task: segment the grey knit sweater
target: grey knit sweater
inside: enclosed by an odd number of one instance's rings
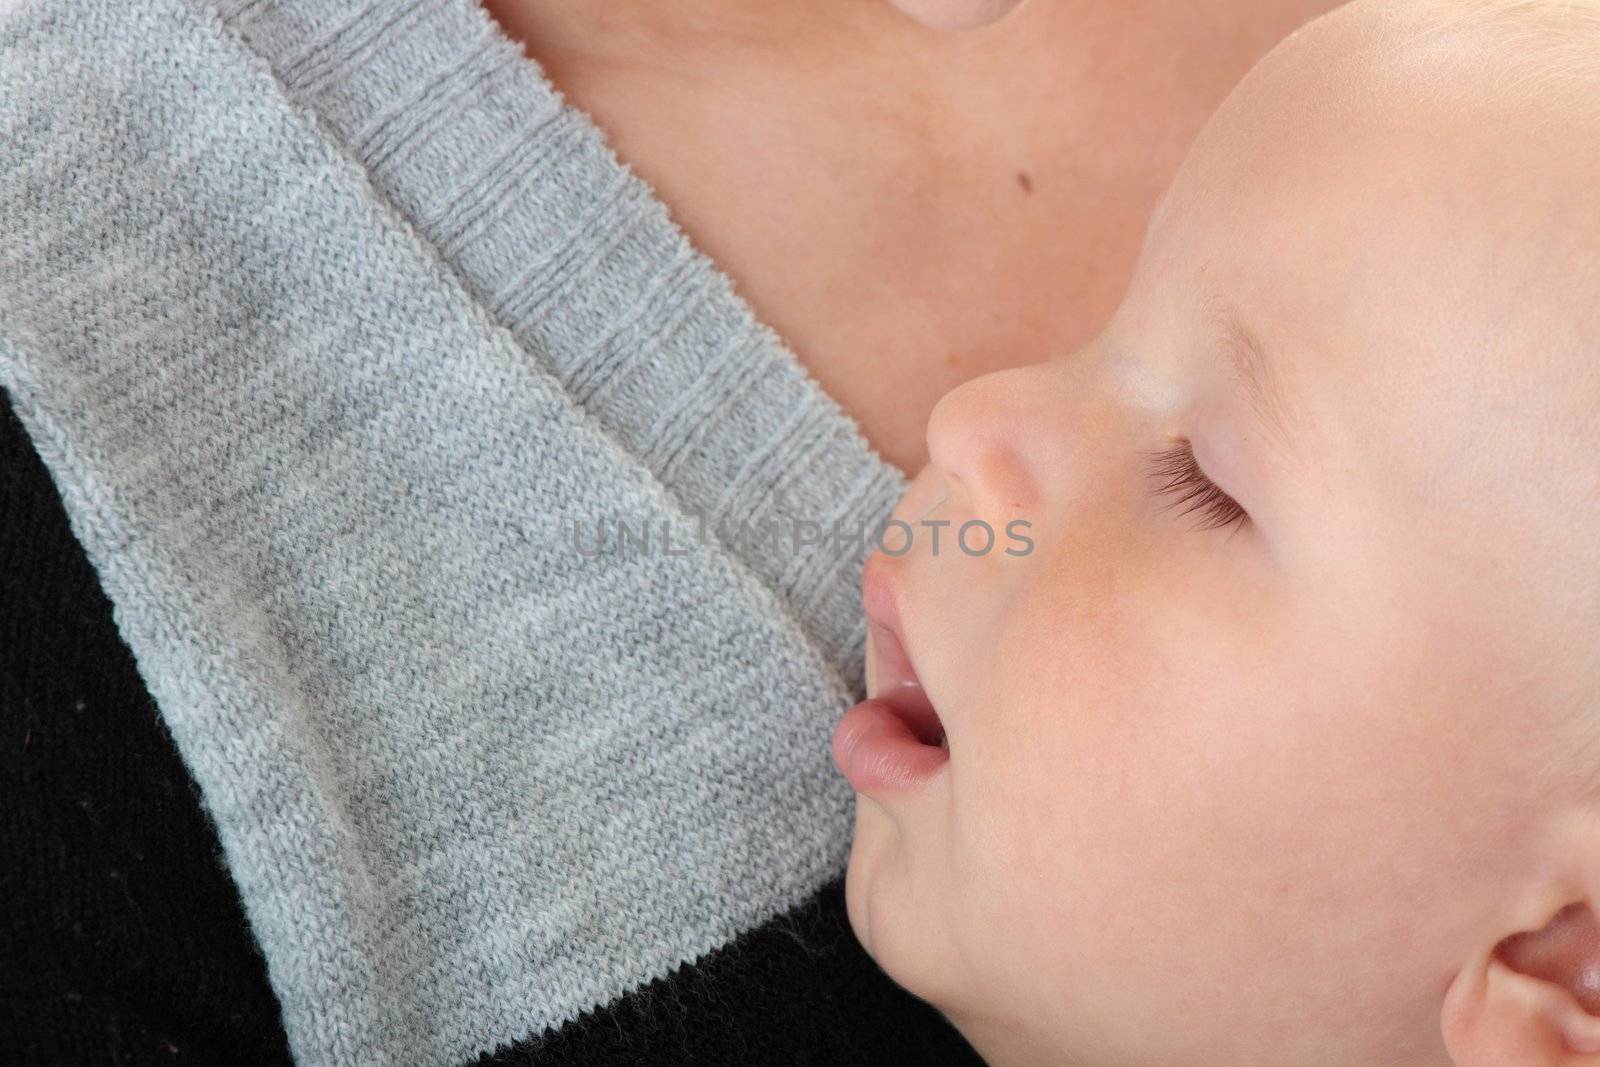
[[[904,483],[673,224],[665,209],[472,0],[9,0],[0,10],[0,374],[114,606],[118,625],[213,818],[301,1062],[451,1062],[558,1024],[705,953],[802,899],[844,869],[853,807],[827,752],[832,724],[861,689],[860,551],[801,531],[868,528],[886,515]]]

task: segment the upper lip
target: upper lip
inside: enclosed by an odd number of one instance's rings
[[[893,558],[875,553],[864,566],[862,580],[863,607],[872,632],[876,691],[870,696],[883,699],[905,718],[928,744],[939,744],[945,729],[926,693],[914,665],[905,639],[897,584],[894,579]]]
[[[905,641],[901,619],[898,591],[890,571],[891,559],[881,554],[874,554],[865,563],[862,578],[862,604],[869,623],[877,652],[877,688],[882,691],[917,680],[914,673],[909,672],[909,658],[905,653]],[[885,655],[894,650],[883,648],[885,634],[891,636],[902,656]],[[883,673],[887,667],[891,675]]]
[[[890,559],[880,553],[873,553],[866,561],[862,574],[862,606],[869,621],[898,635],[900,631],[900,622],[898,594],[888,569]]]

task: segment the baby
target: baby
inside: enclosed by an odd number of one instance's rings
[[[991,1064],[1375,1067],[1600,1064],[1600,249],[1600,0],[1360,2],[1311,23],[1261,61],[1211,119],[1154,216],[1126,299],[1101,335],[1079,352],[973,380],[942,399],[927,428],[931,460],[894,514],[915,537],[889,533],[865,576],[872,698],[849,711],[836,730],[833,756],[860,796],[846,892],[852,927],[886,974],[948,1016]],[[1032,550],[966,552],[954,533],[978,519],[997,532],[1023,519]]]

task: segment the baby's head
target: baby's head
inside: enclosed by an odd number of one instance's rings
[[[914,531],[909,551],[894,530],[867,569],[868,608],[879,621],[892,617],[948,740],[948,756],[852,711],[834,752],[863,784],[846,892],[852,925],[887,974],[946,1014],[994,1065],[1513,1065],[1600,1062],[1600,428],[1600,2],[1352,3],[1293,35],[1247,76],[1202,134],[1153,220],[1125,303],[1084,350],[968,382],[937,405],[927,431],[932,459],[895,514]],[[998,534],[990,552],[976,529],[959,549],[956,532],[974,519]],[[936,558],[925,521],[947,520]],[[878,624],[877,655],[895,657]]]

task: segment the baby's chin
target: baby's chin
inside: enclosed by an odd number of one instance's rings
[[[909,868],[908,860],[920,851],[901,837],[907,830],[905,822],[868,797],[858,797],[852,843],[845,878],[844,895],[849,926],[864,950],[891,980],[956,1023],[961,1007],[973,1005],[975,992],[960,981],[959,953],[955,952],[950,921],[940,918],[939,884],[928,873]]]

